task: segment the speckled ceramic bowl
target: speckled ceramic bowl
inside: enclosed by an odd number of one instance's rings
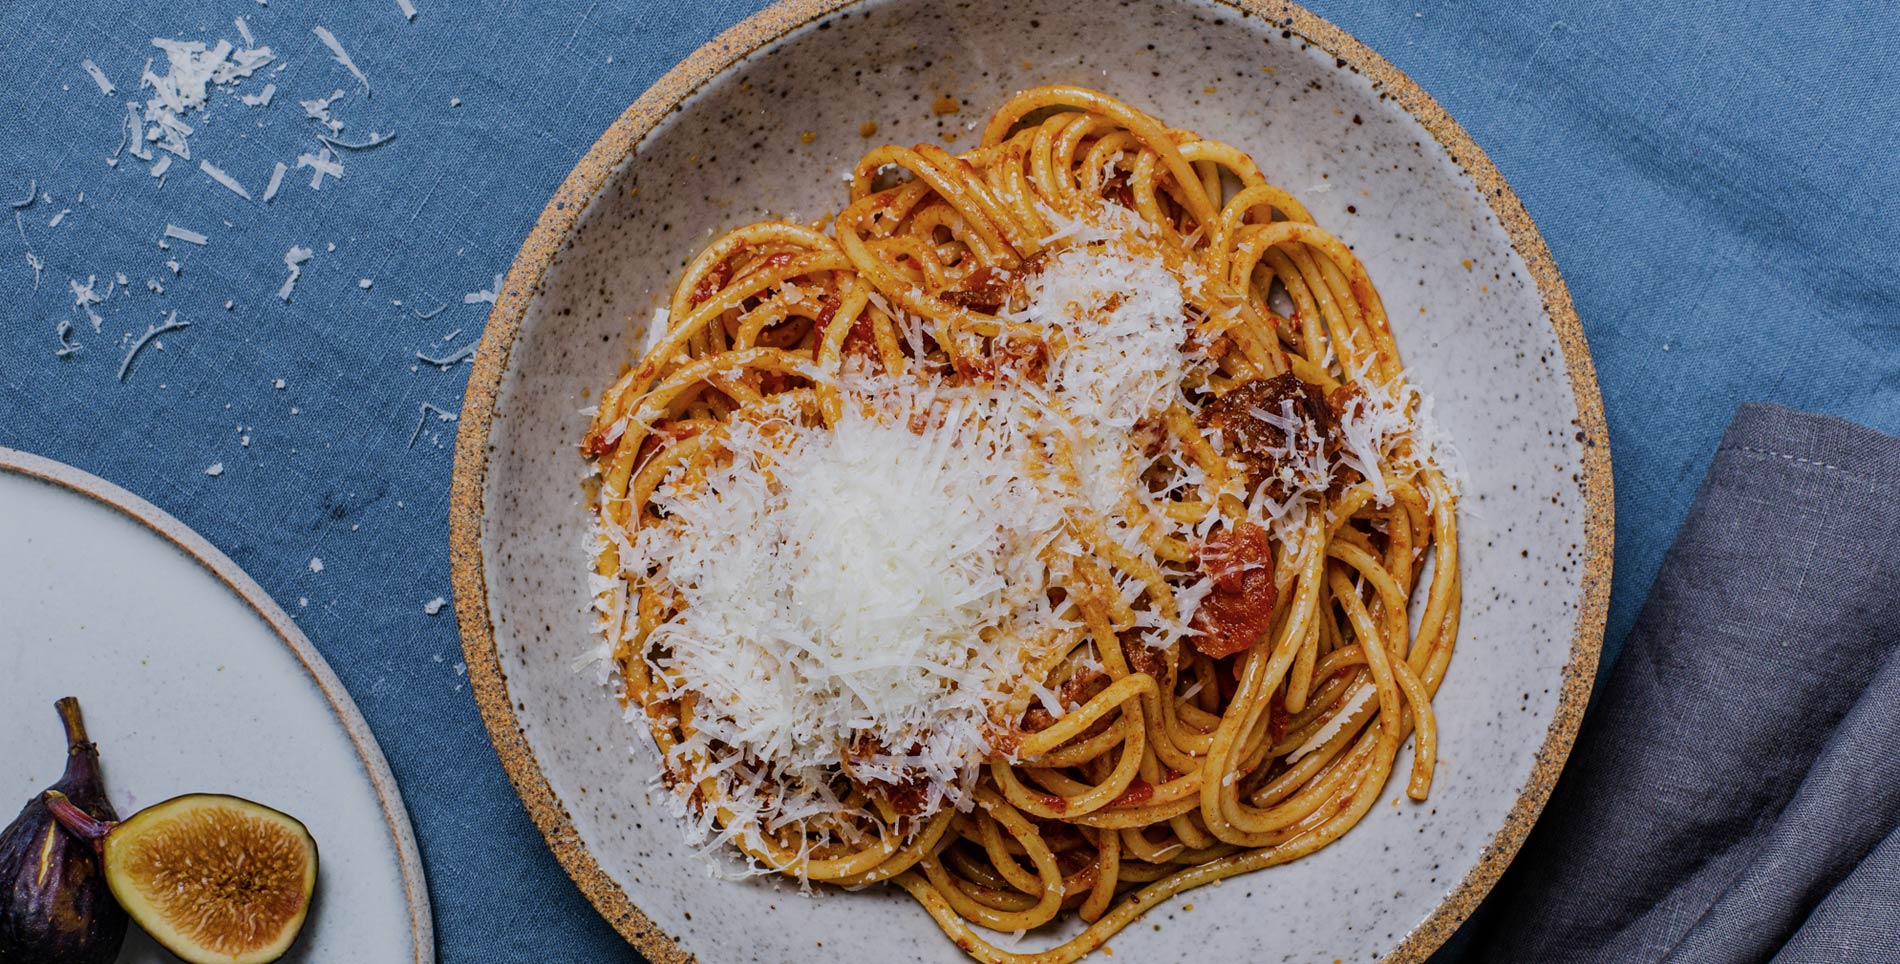
[[[875,121],[877,140],[971,144],[988,109],[1022,86],[1059,81],[1098,86],[1166,120],[1242,147],[1362,256],[1385,299],[1412,380],[1437,399],[1439,417],[1462,446],[1470,480],[1463,509],[1466,588],[1459,650],[1437,701],[1443,755],[1429,804],[1405,802],[1401,786],[1341,842],[1310,858],[1167,901],[1110,942],[1133,960],[1176,961],[1189,941],[1197,958],[1304,961],[1421,961],[1483,897],[1525,837],[1565,759],[1594,674],[1610,577],[1611,475],[1600,399],[1579,323],[1546,248],[1507,185],[1458,125],[1400,72],[1338,29],[1295,6],[1246,0],[1142,0],[1122,4],[1031,0],[789,0],[733,28],[668,74],[617,121],[562,185],[524,246],[490,320],[461,417],[452,516],[457,604],[474,691],[503,764],[551,847],[601,913],[654,962],[955,962],[961,956],[922,910],[894,890],[806,897],[783,885],[713,879],[643,792],[650,768],[629,750],[639,737],[593,678],[573,669],[595,633],[586,606],[580,412],[630,359],[677,271],[714,233],[769,215],[811,220],[846,200],[840,174],[872,143],[859,129]],[[931,104],[948,93],[966,106],[938,117]]]

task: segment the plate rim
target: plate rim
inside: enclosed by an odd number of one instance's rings
[[[501,384],[517,334],[542,280],[599,190],[653,129],[687,99],[728,69],[806,24],[868,0],[779,0],[718,34],[660,77],[607,128],[555,190],[512,262],[484,329],[459,416],[449,507],[452,587],[471,689],[500,762],[528,812],[561,865],[601,916],[654,964],[685,964],[695,958],[643,912],[591,854],[540,767],[517,717],[494,639],[481,543],[490,434]],[[1533,279],[1560,349],[1577,412],[1585,538],[1577,614],[1553,715],[1513,806],[1463,878],[1381,960],[1381,964],[1418,964],[1443,944],[1483,900],[1516,854],[1545,805],[1571,750],[1595,681],[1607,616],[1614,533],[1614,494],[1607,424],[1593,362],[1579,317],[1547,244],[1513,189],[1468,132],[1409,76],[1342,28],[1297,4],[1278,0],[1208,0],[1298,35],[1372,82],[1426,129],[1482,195]]]
[[[435,950],[432,911],[418,847],[399,788],[376,740],[350,695],[322,655],[262,586],[200,534],[158,506],[124,488],[74,466],[22,450],[0,447],[0,471],[19,474],[95,500],[153,531],[215,576],[267,623],[300,663],[324,696],[354,746],[375,791],[396,850],[410,919],[412,964],[435,964]]]

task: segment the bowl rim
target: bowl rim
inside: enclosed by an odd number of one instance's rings
[[[683,964],[695,958],[640,909],[590,852],[540,766],[519,722],[499,657],[488,604],[481,542],[490,435],[498,396],[514,343],[535,292],[591,202],[650,132],[690,97],[734,65],[807,24],[868,0],[779,0],[720,33],[664,74],[610,125],[556,189],[519,250],[490,313],[465,393],[455,450],[449,509],[452,586],[471,691],[497,756],[530,816],[561,865],[598,912],[653,964]],[[1602,647],[1611,581],[1614,507],[1609,441],[1600,392],[1582,324],[1548,247],[1510,185],[1463,127],[1411,78],[1342,28],[1296,4],[1279,0],[1211,0],[1299,36],[1371,81],[1425,128],[1480,191],[1528,269],[1559,343],[1576,408],[1581,452],[1585,547],[1576,620],[1553,716],[1513,806],[1472,867],[1429,915],[1405,934],[1380,964],[1418,964],[1443,944],[1489,892],[1526,838],[1564,767],[1589,700]]]

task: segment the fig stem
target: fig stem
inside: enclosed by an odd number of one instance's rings
[[[78,837],[97,843],[101,842],[116,823],[96,819],[77,806],[63,793],[57,790],[44,791],[44,801],[49,811],[66,830]]]
[[[67,696],[58,700],[55,705],[65,730],[70,750],[78,749],[81,745],[89,743],[88,737],[77,697]]]

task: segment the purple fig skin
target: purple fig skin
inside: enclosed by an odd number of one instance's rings
[[[0,964],[109,964],[117,958],[127,929],[127,915],[110,894],[95,841],[82,838],[59,826],[43,793],[27,802],[14,822],[0,833]],[[118,817],[105,795],[97,747],[88,741],[76,698],[67,697],[56,704],[68,737],[68,757],[63,777],[49,789],[61,794],[89,818],[114,823]]]

